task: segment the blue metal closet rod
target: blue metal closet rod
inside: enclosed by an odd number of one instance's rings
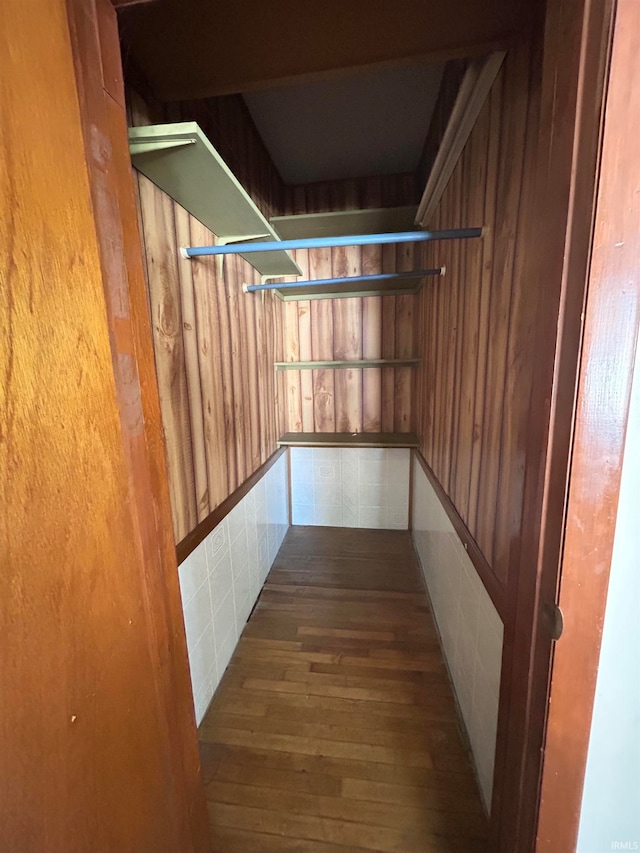
[[[268,283],[256,285],[245,284],[242,289],[246,292],[253,292],[271,290],[283,290],[291,288],[308,287],[321,287],[336,284],[343,284],[347,286],[355,282],[380,282],[392,280],[406,279],[440,275],[444,275],[444,267],[439,268],[401,272],[342,277],[281,283]]]
[[[311,238],[264,242],[238,243],[224,245],[197,247],[182,247],[180,251],[183,257],[188,258],[197,256],[214,255],[241,254],[301,249],[328,248],[343,246],[355,246],[377,244],[419,242],[439,240],[475,238],[482,236],[482,228],[464,228],[435,231],[420,231]]]

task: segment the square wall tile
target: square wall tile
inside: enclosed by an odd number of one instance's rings
[[[318,482],[314,484],[313,493],[314,500],[313,501],[316,506],[340,506],[342,502],[342,491],[340,482]]]
[[[314,524],[314,504],[309,504],[299,505],[294,503],[292,507],[292,523],[295,525],[305,526]]]
[[[291,496],[292,504],[297,505],[303,505],[312,506],[314,503],[314,484],[310,476],[309,481],[303,482],[297,481],[293,481],[291,485]]]
[[[187,643],[188,647],[194,647],[197,643],[208,625],[212,619],[211,601],[208,582],[205,580],[201,586],[186,606],[184,610],[184,619]]]
[[[228,527],[226,517],[209,535],[205,540],[205,544],[209,571],[215,566],[218,561],[221,560],[225,553],[228,553],[229,541]]]
[[[206,543],[202,542],[179,566],[179,578],[183,609],[188,604],[206,579],[208,573],[207,566]]]
[[[314,463],[339,462],[341,457],[341,448],[313,448],[312,452]]]
[[[366,448],[344,448],[313,448],[311,454],[299,455],[300,448],[291,448],[292,488],[292,523],[296,525],[325,525],[349,527],[372,527],[384,529],[408,529],[408,517],[410,453],[407,449]]]
[[[206,630],[195,645],[189,649],[189,661],[194,697],[206,688],[208,675],[212,666],[215,662],[216,653],[213,629],[211,622]]]
[[[196,715],[200,722],[231,656],[289,525],[289,506],[287,458],[284,454],[278,460],[199,546],[180,565],[179,574]],[[302,456],[312,467],[312,452]]]
[[[314,524],[320,526],[342,526],[342,509],[341,505],[334,506],[316,505],[314,509]]]
[[[373,484],[380,485],[384,483],[385,477],[385,463],[381,460],[373,460],[361,459],[359,462],[359,485]]]
[[[214,566],[209,575],[209,583],[211,599],[212,612],[215,613],[231,588],[232,584],[233,573],[230,550],[225,550],[222,559]]]
[[[244,534],[246,535],[246,527],[245,500],[241,500],[231,511],[226,518],[229,534],[229,540],[232,544],[235,539]]]
[[[341,481],[341,472],[340,459],[333,461],[314,461],[313,470],[314,483],[335,483],[339,484]]]
[[[216,647],[220,646],[230,631],[235,632],[235,608],[233,590],[229,590],[227,595],[215,614],[213,622]]]
[[[502,622],[447,514],[421,467],[414,464],[413,479],[412,534],[427,585],[436,622],[442,639],[443,649],[471,746],[473,758],[485,806],[490,812],[496,738],[503,637]]]

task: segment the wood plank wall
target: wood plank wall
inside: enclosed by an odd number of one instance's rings
[[[274,453],[277,439],[286,429],[283,404],[284,376],[274,373],[273,362],[283,359],[283,314],[279,300],[271,292],[259,297],[242,293],[242,282],[259,283],[259,275],[240,257],[230,256],[222,263],[213,258],[183,260],[178,257],[178,246],[214,244],[215,236],[143,176],[135,172],[139,191],[139,206],[168,470],[175,539],[179,542]],[[226,97],[191,103],[162,105],[146,92],[128,91],[130,124],[143,125],[166,121],[196,120],[267,217],[273,215],[280,207],[282,184],[240,97]]]
[[[408,432],[413,430],[412,393],[413,372],[411,368],[401,368],[285,371],[287,430],[293,432]],[[285,333],[285,361],[373,358],[401,358],[414,356],[414,295],[329,299],[282,303]],[[369,178],[317,183],[285,188],[283,212],[289,214],[318,213],[327,211],[417,204],[414,174],[404,174]],[[372,246],[298,251],[296,258],[301,268],[310,279],[415,269],[419,256],[412,244],[400,246]]]
[[[464,74],[468,64],[466,59],[449,60],[445,66],[438,95],[421,155],[415,174],[417,193],[421,196],[423,192],[442,141],[446,127],[452,112]]]
[[[488,230],[482,240],[424,245],[425,266],[447,265],[446,277],[427,283],[418,298],[419,349],[423,360],[417,374],[416,397],[417,426],[422,452],[499,580],[506,582],[511,549],[520,539],[524,469],[523,437],[527,432],[530,388],[535,362],[532,334],[535,290],[521,275],[522,248],[526,240],[528,200],[532,187],[533,159],[538,117],[539,88],[528,46],[511,48],[429,227],[440,228],[483,225]]]

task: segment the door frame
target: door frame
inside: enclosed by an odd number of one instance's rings
[[[535,845],[553,642],[542,622],[541,607],[556,600],[564,537],[566,498],[570,471],[577,387],[601,145],[602,121],[616,0],[547,0],[542,44],[540,125],[530,226],[524,275],[539,294],[535,323],[538,359],[531,390],[529,427],[524,454],[524,491],[521,535],[511,552],[512,581],[509,585],[499,711],[491,827],[492,848],[503,853],[531,853]]]
[[[607,92],[592,255],[588,277],[584,334],[580,365],[574,437],[558,598],[564,617],[564,633],[555,648],[552,665],[536,850],[548,852],[576,850],[582,799],[616,521],[640,314],[640,233],[640,159],[637,148],[640,124],[640,6],[636,0],[617,0]]]
[[[640,29],[635,0],[550,0],[546,10],[536,217],[530,248],[529,268],[531,285],[547,288],[538,308],[537,326],[542,358],[532,388],[530,437],[527,452],[522,542],[517,558],[518,584],[512,591],[513,624],[507,628],[509,639],[501,695],[492,834],[499,851],[575,851],[616,512],[638,318],[637,271],[631,217],[639,212],[630,200],[626,210],[621,200],[619,157],[634,158],[628,103],[631,83],[616,58],[621,51],[633,56],[628,43]],[[542,608],[558,601],[564,613],[564,633],[555,643],[543,622]],[[602,364],[615,365],[615,396],[607,387]],[[619,244],[624,231],[629,239],[623,258]],[[604,464],[594,466],[594,447]],[[636,275],[635,297],[628,285]],[[594,388],[610,391],[593,395]]]

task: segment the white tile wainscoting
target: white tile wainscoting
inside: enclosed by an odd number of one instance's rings
[[[410,450],[390,448],[314,448],[290,447],[292,520],[293,525],[307,525],[407,530],[408,524]]]
[[[412,535],[425,577],[446,660],[469,739],[483,800],[489,813],[491,805],[503,638],[503,624],[444,508],[420,464],[416,462],[413,466]]]
[[[283,454],[276,462],[211,533],[178,567],[197,724],[201,721],[233,653],[240,635],[271,567],[289,526],[289,511],[287,455]]]

